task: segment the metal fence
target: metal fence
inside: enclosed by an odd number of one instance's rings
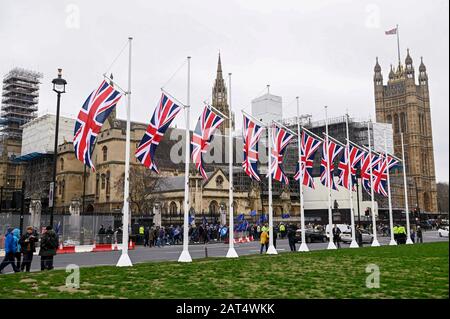
[[[84,215],[80,216],[64,215],[54,215],[54,230],[58,235],[60,243],[67,245],[91,245],[95,242],[110,242],[114,243],[116,239],[115,235],[106,234],[100,237],[98,233],[102,225],[106,232],[110,226],[113,233],[117,231],[115,227],[118,223],[118,217],[110,215]],[[3,249],[3,239],[6,232],[9,227],[14,228],[20,228],[20,214],[4,213],[0,215],[0,239],[0,249]],[[39,229],[36,229],[40,235],[42,229],[50,224],[50,215],[42,215]],[[23,226],[23,232],[31,223],[31,215],[24,215]],[[121,236],[117,236],[118,243],[121,243]]]

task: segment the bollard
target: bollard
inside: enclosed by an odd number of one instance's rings
[[[208,252],[206,244],[205,247],[205,258],[208,258]]]

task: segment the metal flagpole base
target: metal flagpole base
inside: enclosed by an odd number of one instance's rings
[[[235,249],[233,248],[229,248],[229,249],[226,255],[226,258],[237,258],[239,257]]]
[[[377,247],[381,246],[377,239],[374,239],[371,245],[371,247]]]
[[[267,254],[274,255],[278,254],[277,251],[273,245],[270,245],[266,253]]]
[[[359,247],[358,243],[354,240],[352,240],[349,247],[352,248],[359,248]]]
[[[406,242],[406,244],[410,245],[413,244],[414,244],[412,240],[410,239],[412,238],[408,238]]]
[[[389,245],[392,246],[396,246],[397,244],[395,240],[393,239],[391,239]]]
[[[128,254],[126,253],[122,253],[117,264],[116,263],[116,267],[128,267],[133,266]]]
[[[192,262],[192,259],[188,250],[183,250],[178,260],[178,262]]]
[[[336,244],[335,246],[334,242],[330,241],[327,248],[327,249],[331,250],[329,249],[337,249]]]
[[[302,242],[300,246],[298,251],[301,252],[309,252],[309,249],[306,243]]]

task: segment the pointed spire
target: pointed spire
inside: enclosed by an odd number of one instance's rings
[[[217,73],[219,78],[219,73],[221,78],[222,76],[222,70],[221,59],[220,52],[219,50],[218,60]]]
[[[423,62],[423,58],[421,55],[421,63],[419,67],[419,71],[422,72],[426,72],[426,67]]]
[[[377,73],[381,72],[381,68],[379,64],[378,57],[376,57],[376,64],[374,68],[374,72]]]
[[[390,68],[389,79],[393,79],[395,75],[394,72],[393,66],[391,63]]]
[[[407,50],[407,56],[405,60],[405,64],[408,65],[412,65],[413,61],[410,55],[409,48]]]

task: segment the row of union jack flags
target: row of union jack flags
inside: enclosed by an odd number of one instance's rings
[[[387,181],[388,171],[400,164],[394,157],[367,151],[354,145],[343,146],[325,136],[324,140],[309,134],[306,130],[302,130],[297,171],[293,178],[298,181],[302,176],[302,184],[307,187],[315,188],[312,172],[316,151],[322,146],[322,154],[320,172],[320,181],[325,187],[338,190],[334,180],[335,162],[336,158],[342,153],[337,169],[339,173],[337,184],[350,190],[349,168],[351,172],[352,186],[356,181],[356,169],[360,168],[363,188],[370,194],[372,186],[374,191],[387,197]],[[106,81],[102,81],[99,87],[90,94],[84,103],[78,115],[75,125],[73,145],[76,157],[88,167],[95,170],[94,165],[91,158],[97,135],[106,119],[122,97],[122,94]],[[180,111],[182,107],[163,91],[144,135],[135,153],[136,159],[146,167],[159,174],[158,169],[154,159],[157,148],[167,129]],[[211,106],[205,105],[193,133],[190,150],[193,163],[204,179],[208,178],[204,168],[203,157],[212,141],[214,132],[225,119],[215,111]],[[242,166],[246,174],[255,181],[261,180],[258,170],[258,144],[265,127],[257,123],[244,114],[243,119],[243,152],[244,158]],[[269,171],[273,179],[285,184],[290,182],[283,169],[283,158],[288,145],[294,137],[292,133],[274,123],[271,126],[271,164]]]

